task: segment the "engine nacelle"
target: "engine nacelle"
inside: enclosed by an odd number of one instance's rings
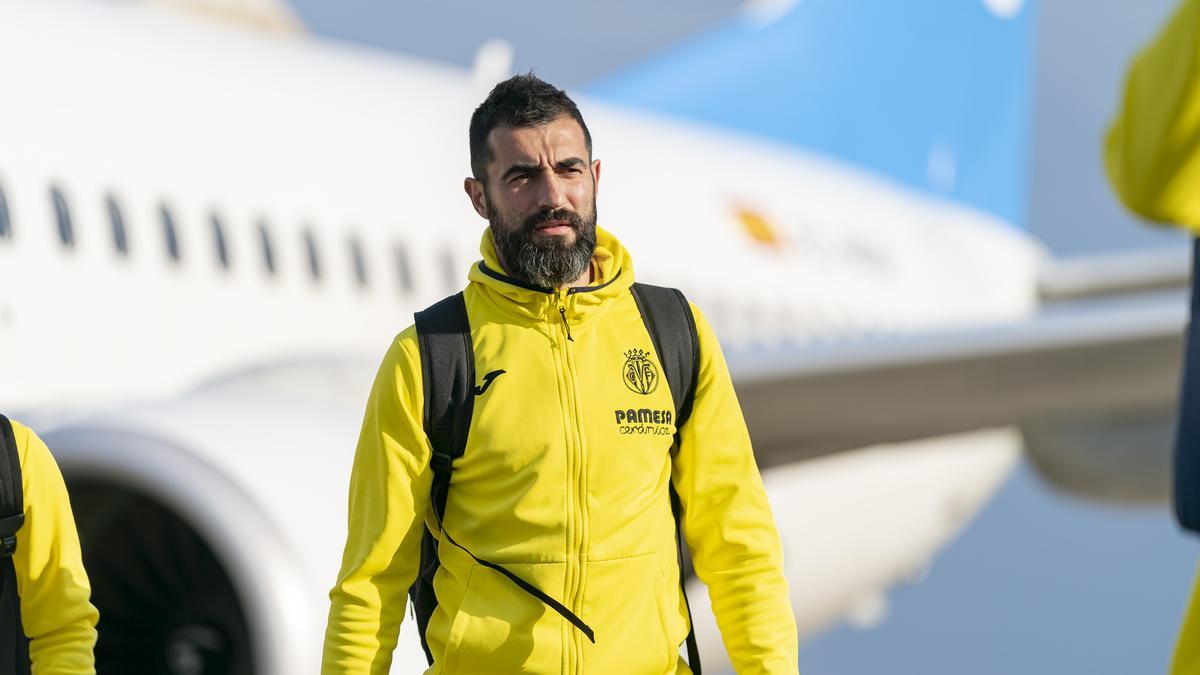
[[[1102,502],[1159,505],[1166,503],[1171,497],[1171,457],[1175,425],[1173,412],[1149,411],[1143,413],[1131,412],[1105,419],[1083,419],[1046,424],[1030,425],[1022,429],[1028,454],[1041,476],[1056,487],[1071,494]]]
[[[94,599],[102,614],[97,652],[100,672],[296,674],[316,671],[328,605],[327,591],[335,581],[346,531],[346,493],[356,434],[371,375],[370,368],[340,365],[259,371],[206,387],[180,399],[96,414],[47,428],[43,436],[60,465],[70,489]]]

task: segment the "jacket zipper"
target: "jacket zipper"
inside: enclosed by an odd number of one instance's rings
[[[582,483],[584,474],[583,441],[576,409],[578,395],[576,389],[574,374],[567,342],[574,342],[566,314],[567,290],[560,290],[557,299],[557,308],[562,321],[566,341],[560,341],[562,348],[560,358],[564,376],[566,399],[566,416],[572,442],[568,464],[569,477],[568,484],[568,497],[571,511],[570,544],[568,574],[568,594],[565,605],[578,614],[580,610],[580,596],[583,586],[583,572],[582,555],[586,537],[583,511],[585,507]],[[581,633],[568,626],[568,666],[573,673],[582,673],[581,655],[582,647]]]
[[[570,331],[570,327],[566,315],[566,310],[562,300],[560,299],[559,307],[558,307],[561,318],[566,331],[567,340],[572,342],[574,341]]]

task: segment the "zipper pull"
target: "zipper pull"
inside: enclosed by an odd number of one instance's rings
[[[567,339],[572,342],[574,341],[571,333],[569,323],[567,319],[566,314],[565,308],[560,302],[558,309],[563,322],[566,329]]]

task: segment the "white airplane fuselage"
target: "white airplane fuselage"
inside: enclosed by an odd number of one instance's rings
[[[344,494],[359,408],[370,383],[333,389],[344,397],[317,447],[291,437],[286,461],[264,447],[274,435],[254,425],[287,418],[289,399],[267,411],[191,390],[202,383],[259,367],[317,358],[376,359],[417,310],[463,286],[485,224],[471,210],[460,183],[468,170],[467,121],[485,94],[464,71],[427,62],[305,40],[257,36],[154,12],[79,2],[0,2],[0,52],[6,101],[0,113],[0,410],[102,410],[107,426],[127,424],[176,438],[258,504],[282,541],[301,541],[308,531],[289,521],[299,514],[328,522],[325,551],[288,549],[302,599],[290,599],[287,622],[250,600],[248,612],[291,632],[302,656],[260,657],[263,672],[309,672],[324,616],[323,594],[334,581],[344,526]],[[579,98],[604,168],[597,198],[600,223],[631,249],[638,280],[681,287],[706,313],[729,351],[790,347],[1019,317],[1033,310],[1039,248],[1026,235],[981,212],[909,191],[832,161],[755,140]],[[962,523],[926,525],[947,502],[974,511],[1008,470],[1017,442],[990,437],[979,445],[998,448],[964,461],[960,442],[949,452],[869,453],[796,465],[766,476],[789,557],[789,574],[802,635],[821,629],[928,557]],[[893,521],[887,543],[867,533],[838,531],[829,513],[855,523],[885,511]],[[68,477],[105,461],[66,442],[61,461]],[[855,495],[856,476],[908,475],[909,483]],[[238,535],[201,523],[225,561],[237,558]],[[253,436],[213,432],[230,419]],[[804,510],[817,508],[830,527],[815,526]],[[135,456],[109,473],[140,471]],[[55,189],[69,213],[69,228],[56,210]],[[908,489],[928,499],[906,511]],[[790,492],[796,484],[844,487]],[[137,479],[148,491],[156,474]]]

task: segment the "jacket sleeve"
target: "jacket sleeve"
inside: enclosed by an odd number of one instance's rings
[[[748,432],[717,339],[701,313],[693,306],[699,336],[700,358],[693,411],[680,432],[680,446],[673,465],[673,482],[683,503],[685,535],[697,575],[708,586],[712,605],[725,646],[737,674],[798,673],[798,644],[796,627],[783,568],[782,547],[752,450]]]
[[[322,672],[326,674],[386,674],[389,670],[410,586],[418,573],[420,540],[431,487],[430,448],[423,426],[423,396],[415,329],[410,328],[399,336],[385,356],[369,396],[350,480],[348,531],[339,578],[330,594],[331,606],[325,637]]]
[[[13,557],[21,606],[21,617],[24,630],[30,640],[30,655],[34,673],[41,675],[74,675],[94,673],[94,649],[97,637],[98,612],[90,601],[90,585],[83,566],[80,545],[66,487],[57,465],[45,444],[29,429],[13,423],[21,465],[25,522],[17,534],[17,547]]]
[[[1200,234],[1200,151],[1200,0],[1186,0],[1154,40],[1139,53],[1129,70],[1120,109],[1107,137],[1106,162],[1109,177],[1121,201],[1131,210],[1151,220],[1182,225]]]

